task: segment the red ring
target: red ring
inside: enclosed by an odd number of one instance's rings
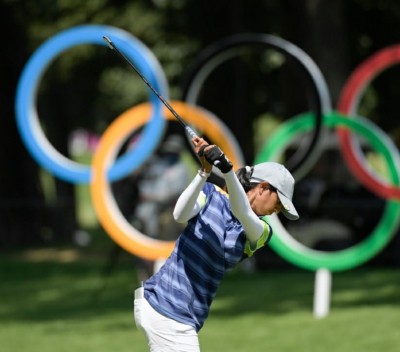
[[[395,45],[384,49],[373,55],[354,70],[345,84],[339,96],[338,105],[338,111],[348,116],[352,116],[356,114],[356,109],[361,95],[369,82],[384,70],[400,62],[400,45]],[[400,188],[383,182],[364,167],[365,163],[362,162],[362,157],[355,147],[349,131],[344,128],[337,128],[336,132],[338,136],[340,147],[346,162],[349,168],[362,184],[368,188],[372,192],[384,198],[396,199],[400,200]]]

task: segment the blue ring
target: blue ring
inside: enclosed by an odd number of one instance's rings
[[[82,25],[63,31],[52,37],[41,45],[31,57],[24,68],[17,87],[15,106],[17,125],[19,132],[26,147],[32,156],[42,167],[61,179],[73,183],[89,183],[91,179],[91,166],[79,164],[59,153],[49,142],[41,129],[36,108],[36,97],[39,82],[45,70],[58,55],[70,47],[89,43],[106,46],[102,38],[104,34],[108,36],[125,55],[130,59],[153,86],[163,97],[167,98],[168,92],[165,75],[158,61],[149,49],[142,43],[126,31],[111,26],[95,25]],[[133,149],[120,157],[108,170],[108,177],[110,181],[121,179],[144,162],[156,148],[164,132],[165,120],[162,115],[163,111],[163,105],[149,89],[150,99],[154,107],[153,116],[145,127],[137,144]]]

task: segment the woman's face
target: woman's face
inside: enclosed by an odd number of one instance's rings
[[[274,213],[278,214],[282,210],[282,205],[277,194],[277,190],[266,182],[262,182],[256,186],[253,190],[255,192],[251,198],[251,205],[254,212],[259,216],[270,215]]]

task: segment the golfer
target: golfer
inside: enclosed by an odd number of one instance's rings
[[[201,169],[178,199],[173,214],[176,221],[187,225],[178,239],[172,253],[160,270],[135,291],[134,312],[136,326],[145,332],[150,351],[200,351],[198,335],[209,313],[210,307],[226,271],[232,268],[242,260],[253,255],[255,251],[266,244],[272,236],[272,229],[263,216],[281,212],[290,220],[297,220],[299,216],[292,202],[294,179],[287,169],[279,163],[268,162],[242,168],[235,174],[231,163],[217,145],[208,145],[204,139],[195,136],[191,141],[201,162]],[[226,191],[207,181],[213,164],[221,170],[226,183]]]

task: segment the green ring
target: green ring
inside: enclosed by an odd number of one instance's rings
[[[276,252],[291,263],[308,270],[316,270],[324,268],[334,271],[340,271],[350,269],[362,264],[377,254],[390,240],[398,227],[400,218],[400,203],[394,200],[387,200],[383,214],[378,224],[368,237],[359,243],[346,249],[333,252],[318,251],[305,246],[294,239],[286,230],[276,215],[269,216],[269,221],[274,230],[274,235],[271,240],[270,245]],[[399,177],[396,166],[387,143],[388,137],[375,125],[370,121],[362,118],[350,119],[336,112],[332,112],[324,115],[323,124],[327,127],[345,127],[353,130],[367,140],[375,150],[381,153],[388,164],[389,176],[394,185],[399,185]],[[287,145],[299,134],[308,131],[313,128],[313,119],[311,113],[305,113],[289,120],[278,129],[264,146],[256,158],[255,164],[270,160],[277,160]]]

